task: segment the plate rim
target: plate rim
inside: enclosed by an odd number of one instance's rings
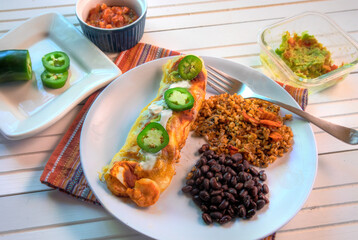
[[[274,233],[279,229],[285,225],[294,217],[295,217],[307,200],[311,192],[317,175],[318,161],[318,157],[317,144],[315,140],[314,133],[310,124],[307,121],[305,124],[309,131],[309,135],[310,140],[314,143],[311,150],[313,154],[315,164],[313,176],[308,189],[307,187],[307,193],[302,202],[293,215],[284,222],[263,237],[268,236]],[[288,92],[284,90],[281,86],[267,76],[257,70],[242,64],[236,62],[231,60],[216,57],[208,56],[201,56],[205,61],[208,59],[217,60],[226,62],[230,62],[235,65],[238,65],[244,68],[249,69],[256,75],[260,75],[270,81],[276,85],[285,92],[287,97],[291,98],[293,104],[299,107],[299,105]],[[101,204],[115,219],[124,224],[128,227],[134,230],[139,233],[149,237],[161,239],[161,235],[159,234],[153,235],[153,232],[148,233],[143,231],[136,226],[128,224],[124,219],[119,219],[110,209],[107,205],[102,203],[101,197],[98,197],[96,192],[93,190],[91,182],[87,180],[87,181],[89,185],[97,199]],[[103,90],[95,100],[90,108],[87,113],[83,125],[82,129],[85,129],[88,124],[87,118],[90,114],[92,107],[95,106],[96,102],[99,102],[105,93]],[[133,71],[143,65],[140,65],[128,71],[122,75],[118,77],[107,86],[111,89],[111,85],[115,85],[117,81],[120,81],[121,79],[126,77],[126,73]],[[153,62],[162,61],[175,57],[176,56],[170,56],[151,61],[143,64],[153,64]],[[83,139],[86,131],[81,131],[80,142],[80,149],[83,149],[83,145],[84,143]],[[83,173],[88,180],[88,174],[85,167],[83,167]],[[83,151],[80,150],[81,157],[80,158],[82,166],[83,164]],[[251,85],[244,81],[247,85]],[[102,186],[105,187],[105,185]]]
[[[25,26],[29,25],[30,26],[39,19],[43,18],[50,21],[49,25],[50,25],[57,20],[64,26],[70,27],[81,41],[85,41],[87,45],[90,45],[92,49],[91,52],[99,57],[104,64],[108,66],[106,75],[102,81],[100,80],[84,91],[76,91],[74,100],[69,104],[60,112],[55,114],[38,124],[30,124],[32,127],[25,127],[25,129],[21,129],[21,125],[25,124],[40,112],[45,111],[46,106],[52,105],[53,100],[64,94],[67,95],[76,90],[71,90],[72,86],[62,93],[54,98],[51,102],[45,103],[41,105],[41,109],[32,115],[28,116],[23,119],[17,119],[19,126],[11,130],[7,128],[8,124],[0,122],[0,132],[7,140],[21,140],[35,135],[41,132],[55,123],[63,117],[83,100],[97,90],[105,86],[117,77],[122,74],[122,71],[116,66],[114,62],[109,59],[104,52],[103,52],[80,32],[74,25],[67,20],[64,16],[57,12],[47,12],[32,17],[28,19],[21,24],[10,30],[1,37],[0,40],[4,41]],[[98,68],[90,68],[86,76],[82,77],[81,82],[85,80],[96,73],[91,73]],[[16,48],[10,48],[15,50]],[[46,32],[49,33],[48,29]]]

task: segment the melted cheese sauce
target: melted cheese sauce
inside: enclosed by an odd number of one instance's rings
[[[152,103],[148,108],[149,113],[155,115],[160,115],[161,117],[159,122],[165,129],[167,124],[167,123],[171,116],[172,116],[173,112],[171,109],[169,109],[164,99],[160,100]],[[161,154],[161,150],[155,154],[146,152],[141,149],[138,153],[143,156],[144,159],[140,162],[141,167],[145,170],[152,170],[157,160],[157,157]],[[192,84],[188,81],[182,81],[171,84],[168,89],[178,87],[186,88],[190,88]]]

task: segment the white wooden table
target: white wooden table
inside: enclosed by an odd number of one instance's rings
[[[261,70],[259,58],[259,47],[256,41],[259,29],[283,18],[305,11],[314,10],[326,13],[358,42],[358,1],[352,0],[331,1],[277,0],[225,0],[221,1],[207,0],[148,0],[149,7],[143,42],[188,53],[226,58]],[[40,183],[39,178],[50,155],[81,107],[77,106],[58,122],[38,135],[28,139],[17,141],[9,141],[0,136],[0,237],[7,239],[147,239],[116,220],[101,207],[79,201],[63,193],[54,190]],[[358,146],[353,146],[342,143],[313,126],[319,154],[319,167],[313,190],[301,211],[286,225],[278,231],[276,239],[358,239]],[[335,86],[310,97],[307,111],[330,121],[350,127],[358,128],[358,71],[354,71],[342,82]],[[10,1],[0,0],[0,37],[32,16],[42,13],[56,11],[62,14],[78,28],[78,22],[75,16],[75,0],[50,1],[46,0],[14,0]]]

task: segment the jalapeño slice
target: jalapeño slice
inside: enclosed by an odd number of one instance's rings
[[[43,83],[44,86],[55,89],[60,88],[64,86],[67,80],[68,76],[68,71],[66,71],[62,73],[52,73],[46,70],[41,74],[41,79]]]
[[[61,73],[67,71],[70,65],[70,60],[67,54],[63,52],[59,51],[57,51],[49,53],[42,57],[42,62],[47,71],[54,73]]]
[[[167,132],[164,127],[160,124],[155,122],[151,122],[138,134],[137,141],[138,146],[146,152],[152,153],[156,153],[158,152],[166,146],[168,145],[169,141],[169,136]]]
[[[193,95],[185,88],[177,87],[176,88],[172,88],[167,90],[164,94],[164,97],[165,101],[169,108],[175,111],[180,111],[187,110],[192,108],[194,104],[194,99]]]
[[[187,55],[179,62],[178,67],[178,71],[182,79],[188,80],[192,80],[193,79],[201,72],[202,68],[202,61],[197,56],[191,55]]]

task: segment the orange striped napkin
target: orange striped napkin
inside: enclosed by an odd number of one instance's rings
[[[41,182],[49,186],[69,194],[82,200],[98,204],[100,204],[89,187],[84,175],[83,172],[80,161],[79,146],[81,129],[86,115],[91,105],[101,91],[101,89],[90,96],[72,124],[52,154],[46,166],[40,179]],[[114,62],[122,71],[124,73],[129,70],[146,62],[152,61],[152,60],[168,56],[179,55],[179,52],[173,51],[147,44],[139,43],[133,48],[120,53]],[[304,109],[307,104],[307,99],[308,93],[307,89],[300,89],[281,84],[297,101],[303,109]],[[273,235],[265,239],[273,239],[275,235]]]

